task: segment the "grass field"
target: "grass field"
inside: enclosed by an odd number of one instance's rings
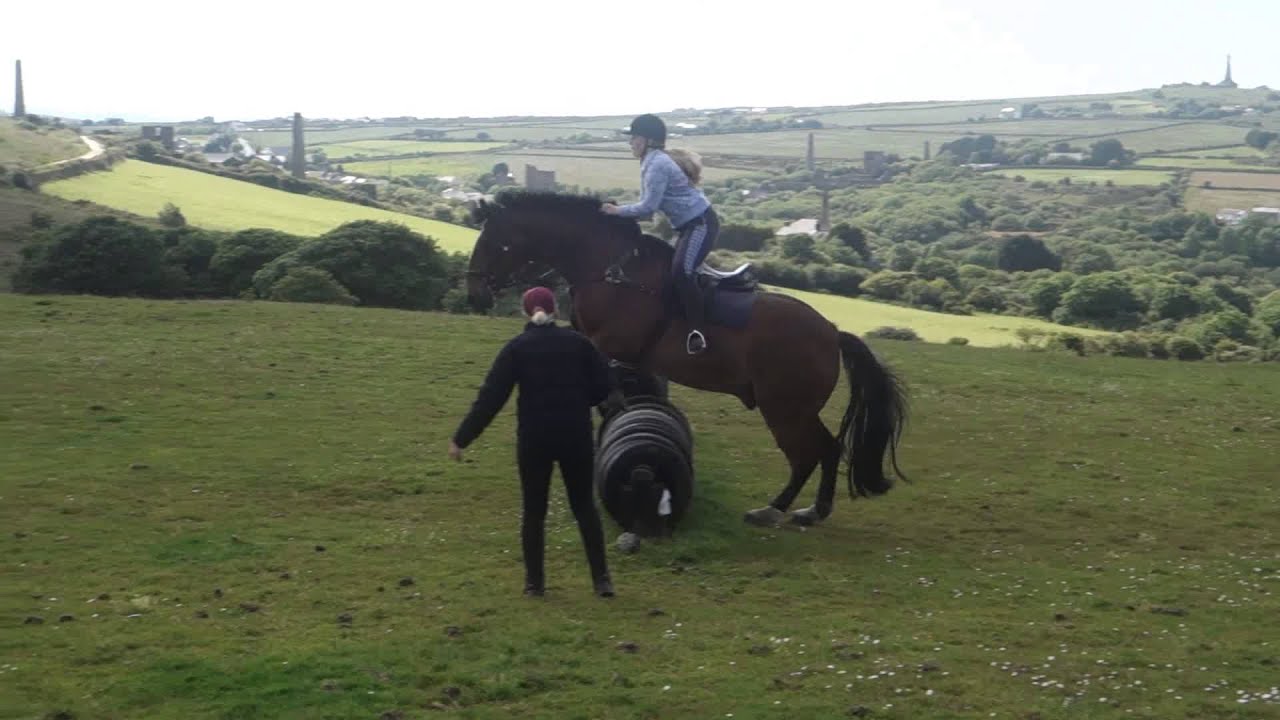
[[[1185,152],[1179,154],[1200,157],[1243,157],[1248,158],[1265,157],[1265,151],[1259,150],[1250,146],[1244,145],[1237,146]]]
[[[1276,712],[1277,613],[1279,490],[1274,482],[1280,384],[1274,367],[1075,357],[894,342],[872,343],[910,385],[913,415],[898,459],[911,480],[880,499],[851,502],[841,491],[832,519],[811,531],[748,528],[739,518],[779,490],[787,471],[759,416],[729,398],[673,388],[695,431],[698,484],[693,505],[674,540],[609,558],[619,596],[607,602],[590,596],[579,540],[556,480],[548,523],[548,597],[521,599],[511,403],[458,466],[445,460],[444,447],[498,346],[520,329],[520,321],[316,306],[0,296],[0,332],[19,341],[0,345],[0,442],[12,451],[0,480],[0,715],[7,718],[424,718],[447,712],[469,718],[811,718],[1271,718]],[[823,412],[834,423],[844,402]]]
[[[191,225],[214,229],[235,230],[251,227],[265,227],[308,236],[319,235],[343,223],[359,219],[372,219],[403,223],[417,232],[433,237],[445,250],[469,252],[476,234],[474,230],[437,221],[344,202],[311,197],[267,188],[247,182],[223,178],[196,171],[129,160],[115,166],[110,171],[93,173],[44,185],[41,191],[70,200],[82,199],[153,218],[168,201],[178,205]]]
[[[1100,336],[1110,334],[1103,331],[1063,326],[1030,318],[983,314],[964,316],[934,312],[859,299],[770,286],[771,290],[799,298],[817,309],[842,328],[859,334],[882,326],[911,327],[926,341],[933,343],[945,343],[953,337],[966,337],[972,346],[985,347],[1017,346],[1020,342],[1016,334],[1019,329],[1050,332],[1070,332],[1086,336],[1091,335]]]
[[[1173,178],[1173,173],[1156,170],[1113,170],[1092,168],[1084,169],[1018,168],[991,171],[995,174],[1011,178],[1020,175],[1028,182],[1040,181],[1057,182],[1064,177],[1069,177],[1073,183],[1086,183],[1095,182],[1101,185],[1110,180],[1116,185],[1158,185]]]
[[[58,161],[72,158],[85,154],[89,149],[74,131],[43,128],[32,130],[26,129],[10,118],[0,118],[0,166],[9,170],[28,169]]]
[[[1150,153],[1154,154],[1241,143],[1247,131],[1243,128],[1211,123],[1196,123],[1139,132],[1125,133],[1112,136],[1122,142],[1125,148],[1141,153]],[[1103,137],[1089,138],[1090,143],[1108,138]]]
[[[458,154],[387,161],[365,161],[344,163],[342,167],[349,172],[378,177],[397,177],[421,174],[436,175],[472,176],[489,172],[495,163],[506,162],[518,183],[524,184],[524,164],[530,164],[541,170],[555,170],[557,182],[591,189],[632,188],[639,190],[639,166],[636,160],[618,153],[612,157],[605,153],[562,151],[532,151],[525,153],[502,153]],[[743,175],[744,171],[710,167],[704,170],[703,181],[711,182]]]
[[[920,126],[916,129],[921,132],[956,135],[990,134],[1000,136],[1051,138],[1063,138],[1087,135],[1148,130],[1167,125],[1168,121],[1134,119],[1029,119],[1025,120],[1002,120],[974,123]],[[911,126],[896,126],[888,129],[904,130]]]
[[[1231,190],[1209,189],[1193,185],[1187,189],[1185,203],[1187,210],[1214,213],[1224,208],[1248,209],[1256,207],[1280,207],[1280,192],[1261,190]]]
[[[1227,158],[1195,157],[1174,157],[1157,156],[1153,157],[1142,157],[1136,163],[1144,166],[1195,169],[1222,169],[1245,168],[1257,168],[1258,166],[1241,162],[1237,159]]]
[[[370,155],[387,155],[421,153],[447,154],[485,151],[504,146],[505,142],[468,142],[422,141],[372,140],[314,146],[323,150],[330,159],[347,157],[359,154]]]
[[[1280,191],[1280,172],[1274,173],[1207,172],[1196,172],[1191,175],[1190,182],[1192,186],[1200,187],[1206,182],[1210,182],[1213,187],[1247,189],[1257,189],[1275,191]]]

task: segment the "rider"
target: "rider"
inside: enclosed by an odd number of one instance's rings
[[[719,231],[719,219],[706,195],[695,185],[701,170],[687,154],[682,154],[679,159],[690,166],[687,172],[665,149],[667,133],[665,123],[655,115],[646,114],[635,117],[626,133],[631,136],[630,144],[634,156],[641,159],[642,197],[637,203],[619,206],[606,203],[602,208],[606,213],[646,220],[658,209],[666,215],[677,234],[672,270],[673,279],[685,311],[690,330],[686,343],[686,350],[690,355],[702,353],[708,345],[700,328],[703,322],[703,308],[701,294],[696,283],[696,270],[713,247]]]

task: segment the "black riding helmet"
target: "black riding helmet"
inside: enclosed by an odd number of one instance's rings
[[[643,114],[632,120],[629,130],[623,130],[624,134],[644,137],[654,141],[659,144],[665,143],[667,132],[665,124],[660,118],[652,114]]]

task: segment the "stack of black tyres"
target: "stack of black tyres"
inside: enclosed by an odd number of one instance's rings
[[[626,402],[625,406],[606,413],[598,434],[595,468],[596,490],[606,510],[624,531],[644,537],[669,536],[685,513],[692,499],[694,487],[693,434],[687,418],[667,397],[665,379],[620,366],[613,369],[619,374]],[[669,493],[667,514],[660,513],[664,489]]]

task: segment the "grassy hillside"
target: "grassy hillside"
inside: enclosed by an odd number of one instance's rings
[[[557,479],[548,524],[549,595],[535,602],[519,596],[518,491],[513,477],[511,404],[458,466],[444,459],[445,444],[498,346],[521,327],[518,321],[267,303],[193,303],[0,296],[4,334],[26,339],[0,350],[0,443],[10,451],[0,480],[0,688],[0,716],[18,718],[426,718],[442,710],[473,718],[784,718],[813,717],[1268,718],[1276,713],[1276,599],[1280,491],[1274,483],[1280,380],[1273,367],[1166,363],[884,342],[874,345],[912,385],[914,415],[899,458],[913,481],[874,501],[840,499],[827,525],[805,532],[748,528],[739,517],[778,491],[787,471],[758,417],[728,398],[674,389],[695,430],[699,488],[677,538],[626,557],[609,550],[619,596],[608,602],[590,596],[578,537]]]
[[[130,160],[115,166],[111,171],[94,173],[43,185],[42,192],[72,200],[84,199],[145,216],[155,216],[168,201],[179,206],[190,224],[215,229],[234,230],[249,227],[266,227],[303,235],[318,235],[340,224],[358,219],[370,219],[399,222],[434,239],[448,251],[469,251],[477,233],[469,228],[369,207],[285,192],[195,171]]]
[[[966,337],[972,345],[986,347],[1019,345],[1018,329],[1047,332],[1070,332],[1081,335],[1105,335],[1110,333],[1075,327],[1067,327],[1036,319],[988,314],[965,316],[934,312],[871,301],[783,288],[772,287],[769,289],[799,298],[813,306],[844,329],[860,333],[882,326],[911,327],[925,342],[944,343],[954,337]]]
[[[1095,182],[1103,185],[1108,181],[1121,186],[1144,185],[1158,185],[1173,179],[1173,173],[1154,170],[1113,170],[1102,168],[1059,169],[1049,168],[1013,168],[991,171],[995,174],[1007,177],[1022,176],[1028,182],[1040,181],[1057,182],[1064,178],[1069,178],[1074,183],[1084,183]]]
[[[65,129],[52,129],[45,127],[30,130],[10,118],[0,118],[0,167],[12,170],[31,168],[57,161],[76,157],[87,152],[88,148],[74,131]]]

